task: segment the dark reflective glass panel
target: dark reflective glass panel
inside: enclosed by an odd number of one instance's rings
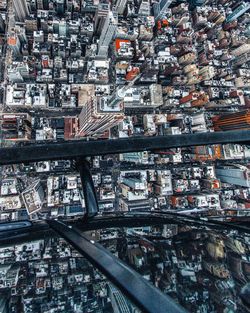
[[[183,306],[190,312],[250,312],[249,298],[250,294],[250,257],[249,248],[250,238],[249,234],[232,231],[219,231],[202,228],[190,227],[173,224],[153,226],[143,226],[135,228],[116,228],[92,231],[91,235],[110,251],[129,264],[144,277]]]
[[[34,240],[32,238],[23,240],[19,236],[13,244],[5,244],[0,246],[0,313],[55,313],[59,312],[72,313],[114,313],[112,312],[136,313],[140,312],[112,283],[64,240],[53,234],[42,234]]]

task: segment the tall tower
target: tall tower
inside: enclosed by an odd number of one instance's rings
[[[250,110],[245,110],[247,111],[243,111],[232,113],[224,114],[217,117],[217,116],[213,118],[213,123],[215,132],[216,131],[224,131],[231,130],[246,129],[250,129]]]
[[[21,47],[20,41],[16,33],[12,33],[8,38],[7,42],[9,47],[13,51],[14,55],[19,55],[21,51],[20,49]]]
[[[37,9],[39,10],[43,10],[44,9],[43,4],[43,0],[37,0],[36,5],[37,3]]]
[[[127,3],[127,0],[118,0],[116,1],[115,10],[116,12],[121,15],[123,14]]]
[[[223,182],[235,185],[246,187],[250,187],[250,171],[248,167],[240,164],[230,164],[232,165],[217,166],[216,169],[216,176]]]
[[[65,0],[57,0],[56,3],[56,10],[58,15],[63,15],[65,11]]]
[[[136,72],[137,76],[136,74],[130,82],[126,85],[120,88],[117,88],[115,92],[110,96],[109,101],[109,106],[112,107],[117,107],[122,105],[124,98],[128,89],[130,89],[135,83],[143,74],[143,73],[147,71],[149,67],[148,65],[148,61],[146,60],[140,67]]]
[[[107,16],[102,30],[98,45],[98,56],[106,58],[108,53],[108,49],[111,42],[113,38],[116,31],[117,23],[117,13],[115,13],[110,11]]]
[[[21,22],[24,22],[25,18],[29,15],[29,10],[28,5],[26,0],[13,0],[13,6],[15,14],[16,19]]]
[[[5,27],[5,23],[3,19],[1,13],[0,15],[0,32],[3,33],[4,33]]]
[[[174,1],[172,0],[160,0],[159,3],[155,4],[154,7],[154,12],[155,20],[158,20],[162,18],[166,10],[171,4]]]
[[[79,129],[78,136],[92,136],[97,137],[103,135],[104,132],[117,125],[124,119],[123,107],[120,103],[116,106],[110,106],[106,98],[95,98],[88,102],[84,105],[81,112],[79,116]]]
[[[108,283],[108,290],[109,296],[111,300],[111,304],[114,312],[117,313],[125,313],[134,312],[134,310],[132,310],[132,306],[131,304],[117,288],[112,285],[113,284]]]
[[[150,4],[149,0],[141,0],[140,3],[139,7],[138,8],[138,13],[139,15],[148,16],[150,15]]]
[[[250,9],[250,3],[246,3],[249,1],[245,2],[242,2],[232,13],[227,16],[226,22],[228,23],[232,22],[242,15],[248,10]]]
[[[101,34],[107,17],[109,13],[110,9],[110,8],[109,4],[105,3],[99,3],[99,4],[94,17],[94,29],[96,34],[99,35]]]

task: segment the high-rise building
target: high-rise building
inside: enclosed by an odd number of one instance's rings
[[[49,0],[36,0],[37,8],[39,10],[48,10],[49,8]]]
[[[41,30],[37,31],[35,31],[33,32],[34,42],[40,42],[40,43],[44,42],[44,32]]]
[[[65,20],[61,20],[59,23],[59,27],[58,32],[59,30],[59,36],[62,37],[66,37],[68,29],[67,31],[67,27],[68,28],[67,24]]]
[[[215,70],[213,66],[204,66],[206,67],[202,67],[199,71],[200,78],[202,81],[207,80],[209,80],[213,78],[216,74]]]
[[[170,6],[173,1],[174,0],[160,0],[162,1],[158,1],[160,2],[154,5],[154,15],[156,20],[157,20],[161,19],[164,15],[166,11],[166,9]]]
[[[229,14],[226,20],[227,23],[233,22],[234,21],[239,17],[245,13],[249,8],[250,10],[250,3],[246,3],[249,1],[245,2],[243,2],[234,10],[233,11],[231,14]]]
[[[28,40],[27,39],[26,32],[24,27],[19,27],[21,26],[17,25],[15,27],[15,32],[19,39],[21,44],[23,44],[27,43]]]
[[[148,63],[145,61],[140,67],[138,71],[136,71],[136,74],[138,75],[133,75],[133,79],[129,81],[130,82],[126,85],[120,88],[116,88],[118,89],[110,96],[109,101],[109,106],[114,107],[121,107],[123,104],[126,93],[135,83],[140,77],[141,79],[142,74],[149,70],[148,69],[150,68],[148,67]]]
[[[172,195],[173,193],[172,180],[172,176],[171,171],[167,170],[162,171],[158,170],[157,173],[157,180],[155,184],[154,185],[154,190],[155,194],[159,195],[164,196]]]
[[[120,209],[123,211],[132,211],[141,209],[145,210],[149,209],[150,206],[148,197],[150,189],[147,183],[147,171],[139,171],[135,172],[122,174],[121,181],[122,182],[120,186],[121,188],[121,192],[122,196],[119,202]]]
[[[110,9],[109,4],[105,3],[99,3],[99,4],[94,17],[94,29],[96,34],[99,35],[101,34],[107,17]]]
[[[117,13],[112,12],[110,11],[107,16],[101,33],[98,45],[98,56],[106,58],[108,53],[109,46],[113,38],[116,31],[117,25]]]
[[[93,99],[85,103],[79,116],[79,131],[78,136],[100,136],[104,134],[104,132],[117,125],[123,120],[124,116],[123,109],[122,111],[122,106],[112,107],[108,105],[107,99],[103,98],[99,98],[97,99]]]
[[[27,32],[31,32],[39,30],[38,29],[37,20],[33,18],[27,18],[25,21],[25,29]]]
[[[44,8],[43,4],[43,0],[38,0],[36,1],[37,7],[38,10],[43,10]]]
[[[40,180],[36,180],[38,181],[33,182],[27,189],[22,192],[22,195],[25,206],[27,210],[28,214],[32,214],[40,210],[42,207],[44,199],[44,191]]]
[[[138,14],[140,15],[149,16],[150,14],[150,4],[149,0],[141,0],[139,7]]]
[[[49,4],[50,0],[43,0],[43,4],[44,10],[48,10],[49,8]]]
[[[23,82],[25,78],[26,79],[30,77],[29,72],[30,74],[28,63],[26,62],[13,62],[9,68],[8,69],[8,78],[10,82],[18,83],[19,82]]]
[[[235,56],[238,56],[244,53],[246,53],[250,52],[250,44],[248,44],[246,43],[241,45],[235,49],[233,49],[230,53]]]
[[[202,6],[203,5],[205,1],[203,0],[190,0],[188,1],[190,5],[191,10],[192,9],[193,9],[198,6]]]
[[[7,4],[7,0],[4,0],[0,1],[0,10],[6,10]]]
[[[244,53],[238,56],[234,56],[236,57],[232,60],[232,66],[234,67],[238,67],[243,64],[248,62],[250,57],[250,52],[245,52],[247,53]]]
[[[231,165],[220,166],[216,168],[216,176],[223,182],[240,186],[246,187],[250,187],[250,171],[248,167],[242,165],[234,164],[229,164]]]
[[[128,302],[121,292],[115,287],[112,284],[108,283],[108,288],[109,294],[111,301],[112,306],[114,313],[129,313],[133,312],[131,310]]]
[[[218,117],[214,117],[213,121],[215,131],[225,131],[229,130],[246,129],[250,129],[250,111],[248,110],[244,110],[244,111],[227,114],[224,114]]]
[[[120,160],[123,161],[128,162],[132,162],[138,164],[147,164],[148,162],[148,152],[146,151],[142,151],[144,152],[135,152],[125,153],[120,155]]]
[[[56,3],[56,11],[58,15],[63,15],[65,11],[65,0],[57,0]]]
[[[19,21],[24,22],[25,18],[29,15],[29,8],[27,2],[27,0],[13,0],[13,6],[15,14],[16,19]]]
[[[8,311],[8,306],[7,299],[3,296],[1,296],[0,299],[0,312],[5,313],[9,312]]]
[[[5,24],[2,16],[0,13],[0,32],[3,33],[5,29]]]
[[[155,107],[159,107],[159,106],[163,105],[162,87],[160,84],[151,84],[149,87],[150,96],[151,104],[151,105]]]
[[[110,106],[111,106],[115,107],[121,105],[119,104],[123,103],[123,100],[125,95],[126,87],[121,87],[123,88],[120,88],[110,96],[109,101]]]
[[[117,11],[117,13],[122,15],[123,14],[126,7],[127,1],[128,0],[117,0],[116,3],[115,7],[115,11]]]
[[[20,54],[20,50],[21,46],[20,41],[16,33],[14,33],[8,38],[7,43],[8,41],[8,45],[15,55],[19,55]]]

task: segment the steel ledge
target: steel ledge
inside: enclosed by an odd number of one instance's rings
[[[88,141],[84,140],[76,140],[43,144],[33,144],[17,147],[0,148],[0,165],[21,163],[28,162],[34,162],[50,160],[65,159],[74,159],[78,157],[86,157],[91,156],[113,154],[164,149],[202,145],[233,143],[250,143],[250,130],[239,130],[235,131],[215,132],[189,134],[158,136],[152,137],[140,136],[121,139],[95,140]]]

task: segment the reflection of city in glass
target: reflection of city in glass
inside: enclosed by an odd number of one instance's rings
[[[48,237],[37,239],[33,241],[26,241],[10,245],[0,246],[0,312],[3,313],[11,312],[16,313],[22,312],[26,313],[30,312],[35,313],[54,313],[58,312],[73,313],[83,313],[139,312],[123,294],[113,285],[83,257],[62,239],[53,235]]]
[[[185,226],[179,226],[175,224],[145,226],[134,228],[114,228],[90,231],[88,233],[92,240],[98,241],[114,254],[129,264],[144,277],[178,302],[190,312],[240,312],[244,313],[249,311],[249,300],[246,295],[249,291],[250,265],[250,255],[249,250],[250,236],[245,233],[238,233],[234,231],[218,231]],[[52,236],[38,238],[33,241],[20,242],[10,245],[2,245],[0,249],[0,276],[1,306],[7,309],[0,312],[96,312],[103,312],[107,313],[140,312],[123,295],[119,290],[115,287],[98,271],[62,239]]]
[[[112,251],[117,253],[120,257],[130,264],[146,278],[153,282],[156,287],[160,288],[163,292],[168,294],[185,307],[191,312],[247,312],[250,307],[243,304],[239,297],[243,287],[249,282],[250,276],[250,257],[249,250],[250,236],[245,234],[237,234],[234,232],[222,232],[207,230],[196,229],[191,227],[180,227],[174,224],[154,227],[142,227],[137,229],[113,230],[114,238],[119,234],[119,239],[105,239],[112,237],[107,230],[107,235],[101,236],[104,245]]]

